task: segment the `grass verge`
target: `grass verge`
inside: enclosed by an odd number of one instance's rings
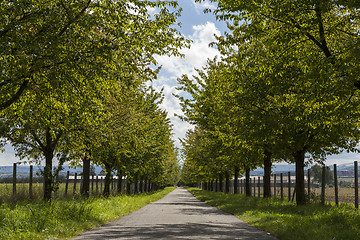
[[[347,240],[360,239],[360,212],[353,207],[347,204],[342,204],[338,207],[329,205],[324,207],[319,204],[311,204],[304,206],[297,206],[293,203],[276,199],[265,199],[253,197],[246,197],[243,195],[237,195],[211,192],[202,190],[195,188],[187,188],[191,193],[200,200],[203,201],[224,211],[230,213],[256,227],[270,233],[274,236],[282,240],[312,239],[321,240],[319,239],[334,240],[342,239]]]
[[[50,239],[69,238],[75,236],[79,233],[116,219],[131,212],[135,211],[147,204],[162,198],[174,189],[173,187],[160,190],[155,192],[129,196],[125,195],[117,196],[111,196],[107,198],[98,197],[66,199],[56,199],[49,203],[41,201],[22,201],[15,203],[5,203],[0,206],[0,239]]]

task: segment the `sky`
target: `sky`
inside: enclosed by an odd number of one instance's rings
[[[181,51],[185,56],[185,58],[157,56],[156,58],[158,62],[162,67],[157,80],[151,83],[154,88],[160,90],[163,88],[165,97],[162,107],[167,110],[170,119],[173,125],[173,129],[175,144],[180,147],[178,138],[184,138],[187,130],[193,127],[185,122],[174,116],[174,114],[182,115],[181,108],[178,99],[172,94],[183,94],[176,90],[177,83],[177,79],[184,74],[191,76],[196,74],[195,68],[199,69],[206,65],[207,59],[212,59],[220,53],[214,48],[209,47],[210,43],[215,41],[214,35],[223,35],[227,28],[226,23],[217,21],[212,13],[206,14],[202,11],[206,8],[214,9],[216,7],[214,4],[207,2],[199,4],[194,2],[194,0],[179,0],[179,4],[183,9],[182,16],[177,20],[182,23],[181,33],[188,39],[193,41],[190,49],[182,49]],[[354,160],[360,161],[360,154],[351,153],[349,154],[344,154],[329,157],[326,164],[341,164],[353,162]],[[9,166],[20,160],[15,156],[14,151],[10,146],[6,146],[3,153],[0,152],[0,166]]]

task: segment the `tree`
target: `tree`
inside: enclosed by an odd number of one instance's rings
[[[0,113],[1,124],[7,127],[0,132],[1,137],[6,141],[10,141],[14,147],[17,155],[22,159],[27,158],[30,160],[35,160],[38,164],[41,160],[45,160],[44,177],[44,200],[51,200],[51,194],[54,189],[54,178],[57,174],[57,170],[54,177],[52,172],[53,164],[52,164],[54,156],[58,159],[60,168],[67,159],[70,150],[67,144],[70,140],[72,131],[76,130],[76,125],[73,124],[77,116],[78,112],[73,110],[80,110],[69,104],[74,102],[66,91],[53,91],[49,90],[46,94],[27,93],[24,97],[15,104]]]
[[[310,169],[310,177],[312,177],[314,183],[314,181],[320,183],[318,184],[322,184],[322,178],[323,168],[321,165],[315,164]],[[333,173],[328,166],[327,168],[326,166],[325,171],[325,184],[329,184],[333,182],[334,181],[334,177]]]
[[[271,141],[274,141],[275,135],[272,128],[265,126],[272,125],[263,122],[271,118],[262,116],[254,119],[254,112],[262,111],[263,108],[256,103],[248,101],[243,93],[245,91],[242,80],[245,76],[239,76],[238,71],[239,65],[230,62],[231,56],[227,59],[209,61],[207,66],[197,72],[199,76],[193,76],[193,80],[185,76],[178,80],[181,85],[179,89],[187,92],[191,94],[192,99],[187,99],[179,97],[185,113],[184,119],[192,123],[195,123],[208,131],[221,141],[221,155],[229,157],[221,166],[228,166],[226,171],[234,171],[234,177],[239,170],[243,171],[255,168],[261,165],[260,159],[264,158],[264,163],[266,175],[265,181],[264,196],[268,196],[270,192],[271,154]],[[257,94],[252,94],[256,97],[260,96]]]
[[[180,14],[180,10],[172,11],[168,8],[177,8],[177,3],[173,1],[158,1],[154,2],[137,0],[115,1],[104,1],[82,0],[75,3],[68,1],[28,1],[24,0],[14,1],[7,0],[0,3],[0,67],[2,71],[0,77],[0,110],[5,109],[16,101],[27,91],[34,91],[38,86],[50,83],[57,85],[50,76],[44,77],[49,71],[54,75],[62,75],[61,84],[75,85],[82,84],[91,85],[96,83],[116,65],[113,61],[114,54],[121,55],[122,59],[121,65],[136,69],[140,69],[136,60],[146,56],[148,65],[152,63],[156,64],[154,54],[169,54],[180,55],[177,48],[184,46],[184,39],[172,25],[176,23],[176,19]],[[156,8],[160,11],[153,16],[148,13],[147,8]],[[84,82],[79,82],[79,78],[72,77],[74,71],[83,77]],[[146,66],[142,66],[144,71],[151,72]]]
[[[113,137],[102,138],[98,127],[113,115],[104,112],[110,107],[105,107],[104,100],[128,101],[130,99],[122,98],[123,92],[139,91],[143,83],[156,77],[159,69],[153,70],[149,66],[156,63],[154,56],[166,54],[179,56],[178,47],[186,46],[187,41],[173,27],[180,12],[169,10],[177,7],[176,2],[168,1],[157,2],[131,1],[119,2],[115,1],[94,1],[88,0],[75,3],[60,1],[51,2],[35,1],[7,1],[0,3],[1,19],[0,36],[1,62],[2,72],[0,80],[1,93],[0,97],[1,123],[1,135],[12,142],[21,157],[40,159],[44,157],[46,161],[45,173],[45,200],[51,199],[52,183],[52,158],[59,153],[63,162],[71,156],[75,166],[81,157],[88,164],[92,141],[97,148],[103,143],[114,144]],[[150,7],[156,8],[160,11],[151,16],[146,10]],[[118,156],[117,152],[108,154]],[[107,168],[115,169],[116,165]],[[125,114],[132,114],[128,110]],[[127,150],[121,153],[127,154]]]
[[[229,56],[234,68],[246,81],[244,88],[247,92],[248,99],[254,106],[261,107],[262,111],[259,115],[264,119],[271,119],[279,138],[275,147],[276,152],[282,152],[284,157],[288,159],[293,159],[297,167],[296,197],[298,204],[305,204],[304,177],[305,152],[313,155],[315,159],[339,151],[343,148],[352,149],[357,141],[357,93],[359,78],[353,74],[357,71],[358,65],[349,60],[349,56],[356,58],[354,43],[358,41],[358,21],[356,17],[356,6],[352,4],[343,5],[337,1],[317,1],[313,2],[299,1],[273,1],[269,2],[259,1],[235,1],[219,0],[217,9],[215,13],[219,19],[233,21],[229,28],[231,33],[220,39],[217,45],[223,54]]]

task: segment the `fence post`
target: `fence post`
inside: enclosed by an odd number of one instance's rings
[[[91,193],[94,194],[94,175],[92,175],[91,184]]]
[[[33,181],[33,167],[34,166],[30,165],[29,181],[29,196],[31,200],[33,197],[32,187]]]
[[[326,171],[326,166],[323,166],[322,169],[322,176],[321,191],[321,204],[324,205],[325,205],[325,183],[326,175],[325,177]]]
[[[291,200],[291,172],[288,172],[288,197],[290,203]]]
[[[17,164],[15,162],[13,165],[13,195],[17,194],[16,193],[16,184],[17,180],[16,177],[17,173],[16,172],[17,168]]]
[[[80,193],[84,192],[83,191],[83,188],[84,184],[83,183],[84,177],[79,174],[80,186]],[[90,184],[89,186],[88,184],[88,192],[89,190]],[[90,182],[90,178],[89,176],[89,180]]]
[[[238,179],[239,169],[237,168],[235,168],[234,177],[234,185],[233,183],[234,194],[239,194],[238,183],[239,183]]]
[[[258,180],[258,195],[259,199],[261,194],[260,193],[261,186],[260,188],[261,184],[261,178],[259,175]]]
[[[248,193],[249,191],[249,196],[253,195],[252,194],[252,190],[251,192],[252,188],[251,190],[252,185],[252,181],[250,177],[249,179],[249,189]]]
[[[307,181],[308,185],[308,196],[310,200],[311,189],[310,180],[310,170],[311,172],[310,167],[307,171],[307,179],[308,183]]]
[[[74,178],[73,192],[73,195],[75,195],[76,189],[77,177],[77,173],[75,173]]]
[[[243,191],[243,183],[241,178],[240,180],[240,192],[242,195]]]
[[[254,189],[253,194],[254,192],[254,197],[256,197],[256,177],[254,177],[253,182],[253,189],[254,187],[253,191]]]
[[[276,198],[276,174],[274,174],[274,198]]]
[[[354,162],[354,166],[355,182],[355,208],[358,209],[358,204],[359,206],[358,199],[358,162],[356,161]]]
[[[117,193],[120,194],[122,193],[122,175],[121,171],[118,171],[117,176],[118,176],[117,183]]]
[[[280,173],[280,177],[281,191],[281,200],[283,200],[283,173]]]
[[[128,195],[132,194],[131,193],[131,182],[130,184],[129,180],[127,180],[127,185],[126,190]]]
[[[59,195],[60,188],[56,189],[57,190],[53,189],[55,190],[54,193],[54,198],[58,198],[58,193]],[[58,173],[55,178],[55,182],[60,184],[59,181],[59,173]]]
[[[68,188],[69,180],[69,176],[70,172],[68,170],[67,172],[66,178],[65,191],[65,196],[67,196]]]
[[[97,174],[96,179],[96,194],[100,193],[99,192],[99,188],[98,183],[99,178]]]
[[[335,187],[334,185],[335,189],[335,201],[337,206],[339,205],[338,198],[338,187],[337,172],[337,166],[338,165],[334,164],[334,183]]]

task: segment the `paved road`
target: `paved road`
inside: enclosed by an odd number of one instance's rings
[[[225,213],[198,200],[194,197],[186,190],[182,188],[178,188],[159,201],[150,204],[144,207],[139,210],[101,227],[91,230],[80,235],[74,239],[78,240],[93,239],[180,239],[227,239],[256,240],[260,239],[267,240],[277,240],[265,232],[258,229],[238,219],[232,215]]]

